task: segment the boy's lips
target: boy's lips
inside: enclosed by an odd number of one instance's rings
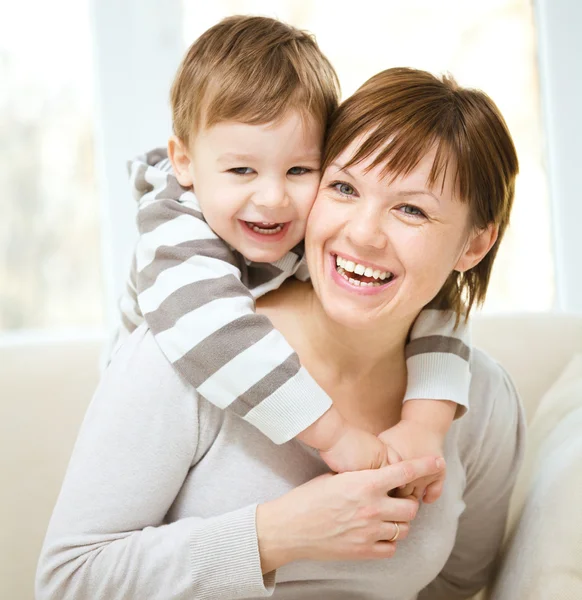
[[[253,240],[257,241],[270,243],[277,242],[283,239],[289,229],[291,222],[279,222],[253,221],[239,220],[243,229]]]

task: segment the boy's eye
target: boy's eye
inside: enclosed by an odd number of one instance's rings
[[[301,167],[299,167],[295,166],[297,167],[293,167],[287,172],[291,175],[302,175],[306,173],[311,171],[312,170],[307,168]]]
[[[342,195],[347,196],[353,196],[355,193],[355,189],[350,185],[344,182],[335,182],[331,184],[331,187],[337,191]]]
[[[238,167],[240,168],[235,168],[229,169],[229,172],[231,172],[238,175],[247,175],[253,173],[253,169],[248,167]]]

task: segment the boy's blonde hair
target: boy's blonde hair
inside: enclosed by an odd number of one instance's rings
[[[518,163],[515,147],[505,121],[494,102],[482,91],[460,87],[451,76],[438,78],[428,72],[406,68],[392,68],[377,74],[361,86],[336,112],[328,132],[322,170],[326,168],[357,138],[365,135],[365,140],[346,168],[376,154],[370,169],[382,164],[386,174],[393,178],[410,173],[431,148],[437,146],[436,155],[428,181],[431,185],[444,178],[447,172],[452,173],[460,201],[468,203],[471,226],[479,231],[491,224],[498,226],[498,237],[488,254],[474,267],[465,272],[452,272],[431,305],[454,310],[458,318],[467,317],[473,305],[480,305],[484,301],[495,257],[508,224],[513,202]]]
[[[171,103],[174,132],[185,144],[189,144],[190,136],[198,130],[226,121],[236,121],[248,124],[265,124],[279,119],[290,109],[298,110],[304,116],[311,116],[320,124],[324,133],[331,115],[339,103],[339,83],[336,72],[320,50],[313,36],[274,19],[263,17],[233,16],[223,20],[203,33],[188,50],[178,70],[171,89]]]

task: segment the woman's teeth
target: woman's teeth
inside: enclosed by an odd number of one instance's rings
[[[377,287],[389,282],[393,277],[392,272],[375,270],[370,267],[336,256],[336,270],[344,279],[354,286],[367,287]],[[361,276],[373,278],[378,281],[363,281],[349,276],[349,273],[354,273]]]
[[[248,227],[252,230],[258,233],[266,235],[273,235],[279,233],[283,228],[285,224],[271,223],[261,223],[245,222]]]

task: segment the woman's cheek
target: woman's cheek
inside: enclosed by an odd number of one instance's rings
[[[345,206],[335,201],[326,194],[320,190],[309,216],[307,231],[308,236],[320,237],[324,235],[332,234],[347,218]]]

